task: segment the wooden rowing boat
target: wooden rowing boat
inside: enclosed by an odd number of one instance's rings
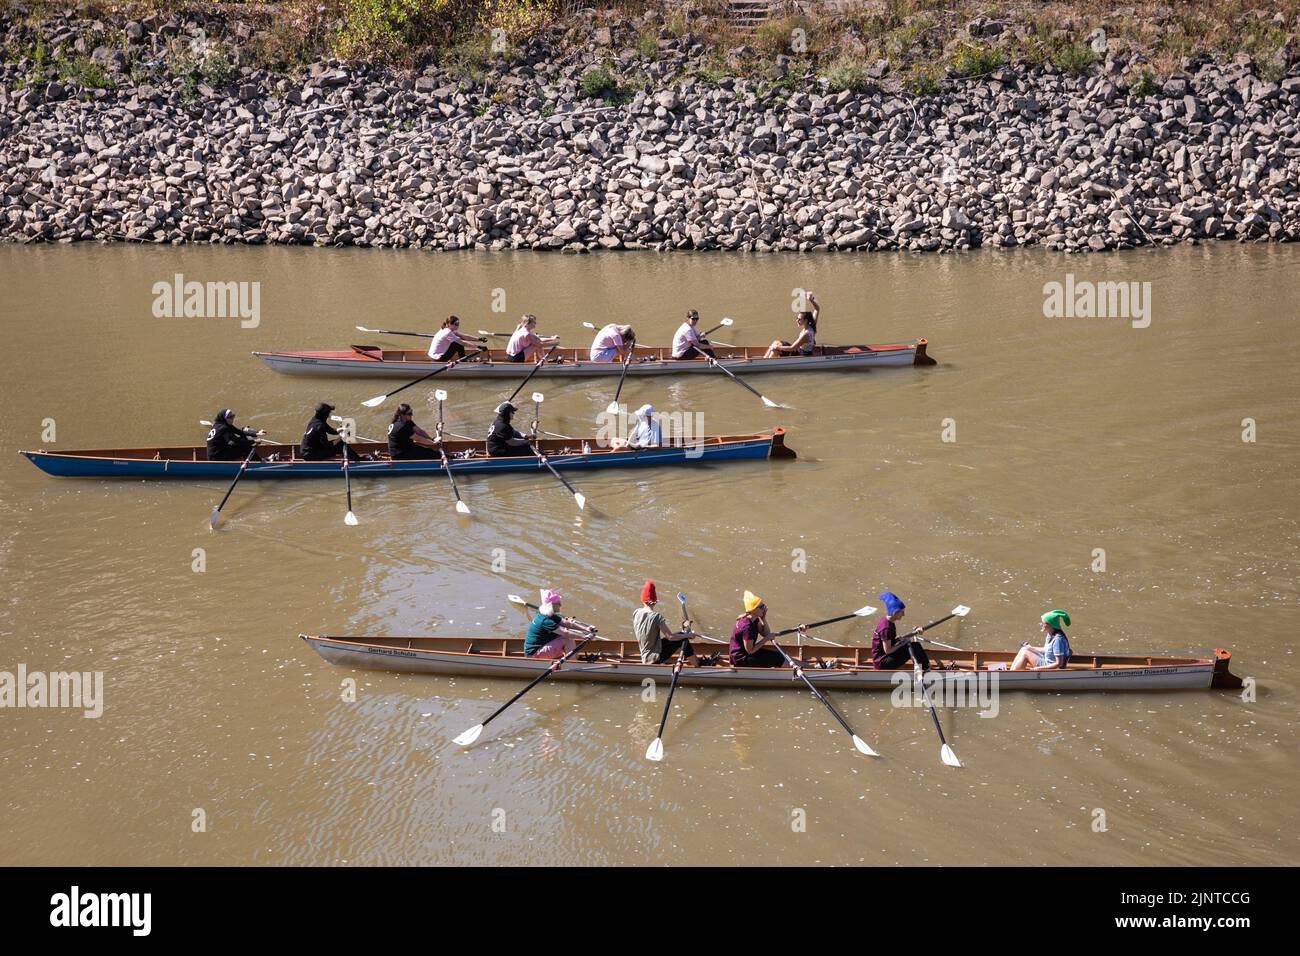
[[[813,355],[787,355],[765,360],[766,346],[715,348],[720,363],[736,373],[857,369],[937,364],[927,353],[928,340],[921,338],[912,343],[872,345],[818,346]],[[383,349],[377,346],[354,345],[347,351],[256,351],[252,354],[275,372],[303,375],[365,377],[415,377],[442,367],[445,363],[430,360],[426,350]],[[619,362],[592,362],[587,348],[557,349],[538,373],[538,377],[583,377],[619,375],[623,369]],[[670,347],[637,347],[627,376],[673,375],[711,372],[710,364],[704,359],[672,360]],[[515,378],[532,366],[507,360],[504,349],[492,349],[476,360],[463,360],[445,374],[452,378]]]
[[[989,670],[990,665],[1006,667],[1014,658],[1015,651],[949,650],[930,648],[931,659],[950,668],[930,672],[934,680],[954,684],[985,674],[1000,689],[1046,691],[1117,690],[1161,690],[1240,687],[1242,682],[1229,671],[1231,653],[1218,648],[1210,658],[1075,655],[1065,669],[1038,671]],[[342,637],[302,634],[301,638],[329,663],[352,667],[442,675],[531,679],[552,665],[551,661],[524,657],[522,639],[491,637]],[[869,646],[787,646],[787,651],[805,663],[805,674],[815,683],[830,689],[861,690],[892,689],[911,674],[911,669],[879,671],[871,668]],[[673,664],[641,664],[636,641],[597,642],[560,667],[553,677],[566,680],[638,683],[647,678],[668,681]],[[726,662],[724,646],[700,644],[700,650],[722,649],[721,664],[682,668],[680,684],[717,687],[795,688],[791,668],[737,668]]]
[[[583,440],[543,439],[537,444],[555,467],[564,471],[685,464],[711,464],[772,458],[794,459],[797,454],[785,444],[785,430],[777,427],[772,434],[705,437],[697,440],[651,448],[616,450],[598,447],[596,439],[587,439],[590,450],[583,452]],[[208,461],[205,446],[19,452],[51,476],[98,478],[232,478],[240,469],[242,461]],[[277,453],[281,460],[249,463],[246,479],[338,478],[342,460],[306,461],[299,457],[298,445],[266,444],[258,448],[263,459]],[[445,441],[452,474],[475,475],[539,470],[542,466],[534,456],[489,457],[483,442]],[[386,444],[355,442],[351,447],[361,454],[373,454],[377,460],[352,462],[349,467],[352,477],[443,474],[445,469],[440,458],[394,461],[388,458]]]

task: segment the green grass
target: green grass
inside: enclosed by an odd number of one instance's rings
[[[967,43],[958,48],[951,60],[951,68],[956,75],[964,77],[978,77],[990,74],[1003,66],[1005,61],[1005,56],[1002,50],[971,43]]]
[[[870,79],[865,64],[857,58],[842,55],[830,65],[825,74],[829,91],[837,93],[845,91],[864,92],[870,87]]]
[[[1098,60],[1098,54],[1086,43],[1080,42],[1062,45],[1051,54],[1051,62],[1066,73],[1078,76],[1085,74]]]
[[[597,98],[612,94],[618,89],[618,84],[616,79],[607,67],[602,66],[587,70],[581,77],[580,83],[583,93],[589,97]]]
[[[84,56],[66,57],[59,53],[53,61],[58,76],[70,83],[89,89],[116,89],[116,82],[103,66]]]
[[[1129,95],[1146,98],[1156,92],[1157,88],[1155,75],[1150,68],[1142,67],[1131,74],[1129,78]]]
[[[934,95],[940,91],[940,85],[937,71],[930,67],[914,65],[908,74],[904,82],[905,88],[915,96],[923,96]]]

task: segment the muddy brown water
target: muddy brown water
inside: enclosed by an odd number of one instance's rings
[[[504,255],[242,248],[0,247],[5,373],[0,383],[0,671],[103,671],[104,711],[97,720],[68,709],[0,709],[0,863],[291,863],[1294,864],[1297,860],[1297,662],[1300,247],[1216,245],[1077,258],[1030,250],[950,256]],[[470,328],[506,328],[525,310],[568,343],[589,341],[580,321],[634,320],[643,342],[667,341],[686,306],[738,320],[726,341],[755,344],[789,333],[792,288],[819,294],[824,342],[931,340],[937,368],[763,377],[754,384],[792,409],[774,413],[723,377],[630,381],[625,399],[702,414],[709,434],[786,426],[799,461],[578,475],[586,514],[544,474],[461,480],[475,517],[458,520],[441,479],[356,481],[357,528],[344,526],[343,488],[330,481],[242,484],[215,535],[205,523],[225,484],[50,479],[17,455],[18,450],[202,442],[198,421],[226,404],[279,439],[294,440],[320,398],[352,411],[382,385],[275,375],[249,356],[252,349],[329,348],[378,339],[352,327],[420,328],[455,310]],[[862,758],[807,692],[678,690],[661,765],[642,759],[662,709],[633,686],[543,684],[464,753],[448,741],[518,689],[515,683],[350,671],[323,663],[297,633],[519,634],[523,622],[503,596],[552,584],[567,594],[567,609],[623,637],[645,577],[666,596],[685,589],[700,625],[724,635],[747,587],[764,596],[779,627],[847,611],[895,589],[918,624],[965,602],[973,615],[933,635],[960,645],[1003,649],[1035,637],[1041,611],[1067,607],[1076,651],[1195,655],[1225,645],[1257,693],[1001,694],[996,716],[948,708],[942,718],[965,769],[944,768],[928,717],[881,694],[837,694],[835,703],[883,757]],[[179,273],[189,280],[260,281],[260,321],[155,318],[152,285]],[[1043,285],[1074,279],[1151,283],[1150,327],[1119,318],[1045,318]],[[547,383],[544,427],[574,435],[609,401],[614,382]],[[478,433],[509,386],[452,381],[449,424]],[[826,638],[866,642],[869,624],[820,631]],[[360,433],[383,433],[384,414],[362,410]],[[427,391],[413,391],[422,422],[431,420]]]

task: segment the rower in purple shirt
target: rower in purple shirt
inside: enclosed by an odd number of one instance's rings
[[[894,669],[906,667],[913,662],[909,646],[915,651],[916,660],[924,670],[929,670],[931,665],[927,654],[920,641],[921,627],[899,637],[897,633],[896,623],[905,615],[905,604],[897,595],[888,590],[879,596],[886,614],[879,621],[874,631],[871,646],[873,669]]]

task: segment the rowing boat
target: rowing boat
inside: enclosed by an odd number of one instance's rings
[[[911,343],[872,345],[818,346],[813,355],[786,355],[765,359],[766,346],[725,348],[715,347],[719,363],[735,372],[836,370],[938,364],[927,353],[928,340],[921,338]],[[366,377],[414,377],[443,367],[446,363],[432,361],[425,350],[384,349],[378,346],[354,345],[347,351],[253,351],[253,355],[274,371],[302,375]],[[710,372],[712,367],[705,359],[673,360],[670,347],[637,347],[627,376],[671,375]],[[556,349],[549,360],[538,372],[538,377],[583,377],[620,375],[623,366],[618,362],[591,362],[588,349]],[[515,378],[530,365],[509,361],[503,349],[491,349],[474,359],[463,359],[445,374],[461,378]]]
[[[1218,648],[1209,658],[1075,655],[1064,670],[1006,671],[1015,651],[953,650],[930,649],[931,660],[948,668],[929,672],[933,680],[956,684],[983,675],[996,679],[998,689],[1042,691],[1121,690],[1161,690],[1241,687],[1241,681],[1229,671],[1231,653]],[[523,657],[523,640],[497,637],[343,637],[301,634],[301,638],[327,662],[350,667],[442,675],[531,679],[553,665],[553,661]],[[785,648],[805,664],[804,673],[817,684],[834,690],[891,690],[910,675],[912,670],[873,670],[868,646],[806,646]],[[636,641],[601,641],[597,652],[580,654],[562,664],[552,677],[562,680],[639,683],[647,678],[668,681],[673,664],[642,664]],[[682,668],[679,684],[714,687],[792,688],[795,673],[790,668],[737,668],[726,662],[725,653],[718,664]]]
[[[543,439],[536,444],[553,465],[560,470],[587,470],[610,467],[636,467],[675,464],[709,464],[771,458],[795,459],[796,452],[784,444],[785,430],[777,427],[772,434],[704,437],[693,441],[651,448],[599,448],[595,439],[586,439],[587,452],[581,439]],[[55,477],[111,478],[234,478],[243,461],[208,461],[205,445],[149,448],[19,452],[44,472]],[[303,461],[297,445],[267,443],[258,447],[263,458],[278,454],[279,460],[248,463],[246,479],[324,478],[340,476],[341,460]],[[535,456],[489,457],[483,442],[445,441],[452,472],[457,475],[533,471],[543,467]],[[350,446],[359,453],[373,455],[377,460],[352,462],[348,467],[352,477],[443,474],[445,469],[440,458],[394,461],[388,457],[386,444],[355,442]]]

